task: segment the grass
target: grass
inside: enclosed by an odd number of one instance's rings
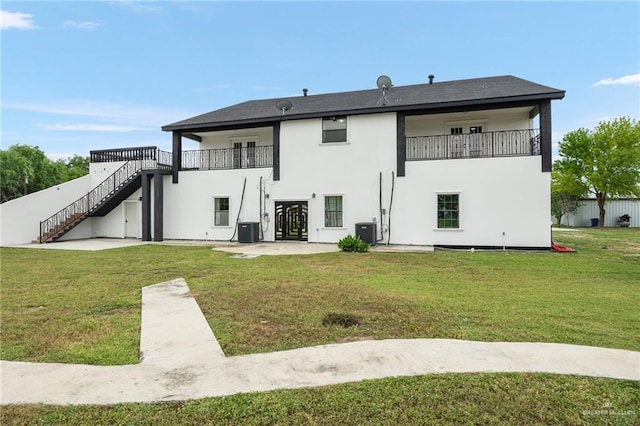
[[[67,362],[112,365],[138,362],[141,286],[184,276],[227,355],[288,349],[311,345],[367,339],[430,337],[493,341],[546,341],[640,350],[640,326],[636,309],[640,304],[640,230],[631,228],[585,229],[578,232],[554,232],[554,242],[578,249],[574,254],[506,252],[440,252],[423,254],[352,253],[236,259],[206,247],[144,246],[97,252],[76,252],[49,250],[1,249],[0,313],[2,322],[1,358],[7,360]],[[19,406],[3,407],[3,424],[107,423],[174,424],[183,417],[194,423],[308,424],[357,424],[412,423],[633,424],[639,421],[640,391],[636,382],[553,376],[496,374],[492,375],[449,375],[391,379],[317,389],[275,392],[203,400],[178,404],[122,405],[110,407],[79,407]],[[635,415],[582,415],[583,410],[599,410],[610,401],[618,410],[635,410]],[[332,313],[359,319],[356,326],[323,325],[323,318]]]
[[[149,404],[120,404],[112,406],[79,406],[61,407],[45,405],[2,407],[2,425],[104,425],[108,424],[165,425],[187,424],[198,425],[387,425],[407,424],[498,425],[591,425],[596,424],[637,425],[640,418],[640,389],[637,382],[536,374],[445,374],[369,381],[318,388],[235,395],[223,398],[210,398],[192,401]]]

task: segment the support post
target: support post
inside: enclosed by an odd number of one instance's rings
[[[154,206],[153,241],[163,241],[163,174],[157,171],[153,173],[154,183]]]
[[[398,177],[405,177],[406,148],[405,114],[398,112],[397,117],[397,168],[396,172]]]
[[[150,192],[152,174],[147,172],[142,172],[141,178],[142,180],[141,184],[142,200],[141,206],[142,210],[142,241],[151,241],[151,190]]]
[[[552,130],[551,107],[551,101],[549,100],[539,103],[540,119],[539,117],[540,125],[540,145],[542,160],[542,172],[551,172],[552,168]]]
[[[272,153],[273,181],[280,181],[280,163],[279,161],[280,157],[279,153],[280,149],[280,122],[273,123],[273,148]]]
[[[182,168],[181,162],[182,158],[182,141],[181,134],[176,131],[173,132],[172,155],[172,182],[177,185],[178,181],[178,176],[179,172]]]

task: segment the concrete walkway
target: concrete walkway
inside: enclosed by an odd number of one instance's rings
[[[265,255],[305,255],[334,252],[340,251],[335,243],[321,243],[289,241],[246,243],[219,241],[189,240],[167,240],[159,242],[147,242],[136,239],[108,238],[89,238],[91,239],[71,240],[44,244],[34,243],[11,245],[12,248],[21,248],[55,250],[67,250],[96,251],[151,244],[158,245],[183,246],[208,246],[214,250],[237,254],[240,257],[250,258]],[[433,252],[433,246],[376,245],[369,249],[373,252]]]
[[[115,366],[100,366],[0,361],[1,404],[105,404],[180,400],[230,395],[238,393],[321,386],[369,379],[451,372],[538,372],[635,380],[640,380],[640,352],[563,344],[543,343],[489,343],[442,339],[425,339],[366,341],[318,346],[279,352],[229,357],[225,356],[184,280],[180,279],[142,288],[141,362],[135,365]]]

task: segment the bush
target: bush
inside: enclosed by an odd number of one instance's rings
[[[367,252],[369,248],[369,244],[365,242],[358,236],[348,235],[342,239],[338,242],[338,246],[342,251],[353,252]]]

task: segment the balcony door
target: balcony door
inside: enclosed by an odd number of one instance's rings
[[[451,158],[469,157],[476,157],[488,154],[489,145],[485,134],[483,134],[483,123],[467,123],[459,124],[449,126],[450,137],[450,141],[449,145]]]
[[[256,168],[256,150],[257,138],[234,138],[232,141],[232,162],[233,168]]]

